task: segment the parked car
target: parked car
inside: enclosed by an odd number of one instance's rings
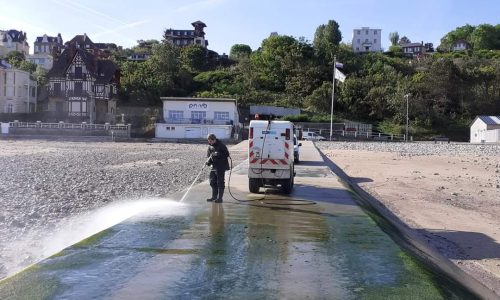
[[[326,140],[326,138],[322,136],[317,134],[314,132],[303,132],[303,139],[306,140],[317,140],[321,141]]]
[[[298,143],[297,138],[294,134],[294,139],[293,137],[294,143],[294,161],[296,164],[300,162],[300,147],[303,145],[300,143]]]

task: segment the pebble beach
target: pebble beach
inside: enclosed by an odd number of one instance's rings
[[[34,262],[40,258],[38,252],[32,250],[41,246],[36,243],[61,226],[66,220],[118,202],[133,201],[140,199],[165,199],[170,194],[186,189],[193,181],[203,166],[206,159],[207,144],[146,143],[78,142],[33,140],[0,140],[0,201],[2,209],[0,211],[0,278]],[[203,180],[209,178],[207,169],[198,179]]]

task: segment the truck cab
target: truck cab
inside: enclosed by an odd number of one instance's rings
[[[248,166],[249,188],[250,192],[254,193],[258,193],[260,187],[269,186],[279,186],[283,192],[289,194],[293,188],[295,172],[294,171],[294,141],[293,137],[294,127],[293,123],[286,121],[274,121],[252,120],[249,125],[248,154],[249,168]]]

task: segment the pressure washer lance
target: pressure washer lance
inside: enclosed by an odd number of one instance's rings
[[[180,201],[181,203],[185,199],[187,195],[193,186],[195,184],[202,173],[205,167],[209,165],[211,160],[214,153],[212,153],[207,159],[205,163],[203,165],[200,171],[184,194]],[[215,153],[217,153],[216,151]]]
[[[204,163],[200,171],[194,180],[186,191],[183,196],[179,202],[183,202],[183,201],[193,186],[197,181],[200,176],[204,170],[204,169],[207,164],[207,163]],[[208,160],[206,161],[208,162]]]

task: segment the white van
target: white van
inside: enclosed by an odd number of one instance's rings
[[[293,188],[295,172],[294,171],[294,142],[293,137],[294,127],[293,123],[286,121],[274,121],[252,120],[249,125],[248,154],[248,165],[249,189],[251,193],[258,193],[260,187],[267,185],[280,186],[283,192],[289,194]]]
[[[303,132],[303,139],[306,140],[317,140],[322,141],[326,140],[326,138],[322,136],[317,134],[314,132]]]

